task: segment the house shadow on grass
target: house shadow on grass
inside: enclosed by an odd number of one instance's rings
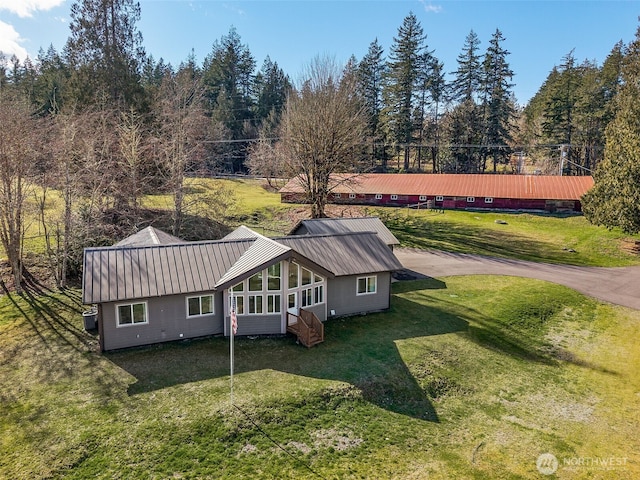
[[[400,354],[396,342],[400,340],[466,331],[468,323],[454,314],[434,308],[427,307],[395,295],[390,312],[330,320],[325,325],[325,342],[309,350],[297,345],[292,337],[260,338],[253,340],[246,338],[235,338],[235,374],[265,370],[273,370],[300,376],[348,383],[357,389],[362,399],[388,411],[427,421],[438,422],[438,415],[427,392],[410,371]],[[106,354],[109,359],[138,380],[128,388],[130,396],[175,385],[229,376],[229,339],[217,337],[212,338],[119,351]]]

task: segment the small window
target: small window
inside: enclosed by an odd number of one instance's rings
[[[234,297],[236,302],[236,311],[237,315],[242,315],[245,313],[244,310],[244,297],[242,296],[237,296],[239,297]]]
[[[338,199],[341,198],[341,194],[339,193],[334,193],[334,198]]]
[[[356,194],[354,193],[350,193],[349,195],[349,199],[354,199],[356,198]]]
[[[263,295],[248,295],[248,314],[263,314]]]
[[[302,274],[301,273],[302,281],[301,285],[311,285],[313,276],[312,272],[303,267],[301,268]]]
[[[375,194],[375,199],[377,200],[381,200],[383,197],[383,195],[381,194]]]
[[[288,296],[288,308],[290,309],[295,308],[297,304],[296,301],[296,293],[290,293]]]
[[[439,195],[435,197],[435,200],[439,202],[442,202],[444,198],[442,198],[444,197]]]
[[[202,295],[204,296],[188,297],[187,300],[187,317],[194,317],[206,315],[210,315],[214,313],[213,295]]]
[[[289,266],[288,287],[290,289],[298,287],[298,283],[299,279],[298,278],[299,274],[298,269],[298,265],[292,262]]]
[[[425,201],[427,200],[427,196],[426,195],[422,195],[420,196],[419,197],[419,201]]]
[[[281,309],[281,296],[278,294],[269,294],[271,295],[267,295],[267,313],[280,313]]]
[[[316,274],[314,274],[314,283],[319,283],[323,281],[323,278]]]
[[[493,198],[491,197],[486,197],[484,200],[485,203],[493,203]]]
[[[377,285],[377,276],[369,276],[367,277],[359,277],[357,280],[357,294],[359,295],[372,294],[376,293]]]
[[[392,194],[390,197],[391,200],[396,200],[398,199],[398,195]]]
[[[271,266],[267,270],[267,287],[269,291],[279,291],[281,288],[281,262]]]
[[[244,282],[242,282],[232,287],[233,292],[243,292],[244,290]]]
[[[124,304],[116,306],[117,316],[117,326],[124,326],[138,324],[144,324],[148,323],[147,310],[147,302],[140,302],[142,303]]]
[[[248,283],[248,290],[251,291],[262,291],[263,289],[263,273],[261,272],[256,273],[256,274],[249,278]]]
[[[320,304],[324,302],[324,292],[323,285],[319,285],[314,287],[314,304]]]
[[[466,200],[467,202],[468,203],[474,203],[475,201],[475,197],[469,196],[469,198],[468,196]]]
[[[301,303],[302,307],[304,307],[309,306],[313,304],[312,301],[313,300],[312,295],[312,288],[308,288],[301,291]]]

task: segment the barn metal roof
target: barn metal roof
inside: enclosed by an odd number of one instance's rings
[[[317,266],[323,273],[338,276],[396,270],[402,267],[387,245],[373,232],[326,235],[309,235],[269,239],[246,228],[237,232],[238,236],[252,235],[252,238],[144,246],[120,246],[89,248],[84,250],[83,300],[85,304],[110,302],[169,295],[213,291],[225,288],[280,260],[300,257],[308,263]]]
[[[331,272],[336,276],[352,275],[399,270],[402,266],[390,249],[374,232],[352,232],[341,234],[288,236],[274,239],[279,243],[289,246],[291,249]]]
[[[333,193],[418,195],[462,197],[466,196],[523,199],[578,200],[593,186],[593,177],[587,176],[504,175],[492,174],[366,174],[360,175],[341,174],[332,176]],[[296,177],[289,181],[279,192],[283,193],[303,193],[299,179]]]
[[[184,240],[157,229],[151,226],[149,226],[118,242],[113,246],[142,246],[161,245],[183,243]]]
[[[325,234],[331,234],[355,232],[375,232],[386,245],[399,245],[399,241],[384,224],[378,217],[342,217],[338,218],[306,219],[302,220],[292,229],[289,235],[312,234],[310,235]]]

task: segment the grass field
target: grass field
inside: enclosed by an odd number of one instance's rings
[[[454,252],[513,258],[542,262],[590,266],[624,266],[640,264],[640,257],[634,247],[640,236],[625,235],[619,230],[610,230],[592,225],[582,216],[557,216],[545,214],[459,211],[446,210],[443,214],[431,211],[401,210],[387,208],[374,210],[385,222],[404,246],[425,249],[434,249]]]
[[[638,478],[640,474],[640,348],[640,312],[598,303],[564,287],[531,280],[483,276],[396,283],[390,312],[326,322],[326,342],[308,351],[289,338],[237,339],[235,397],[239,410],[229,405],[228,340],[213,338],[103,354],[96,353],[96,338],[82,330],[78,291],[22,297],[0,296],[0,479],[63,478],[302,478],[359,479],[540,478],[535,461],[541,453],[554,453],[560,464],[555,478]]]

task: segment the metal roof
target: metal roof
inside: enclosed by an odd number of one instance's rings
[[[116,243],[114,246],[141,246],[162,245],[179,243],[183,243],[184,240],[157,229],[151,226],[149,226]]]
[[[336,276],[353,275],[399,270],[402,266],[388,246],[373,232],[352,232],[343,234],[290,236],[274,239],[279,243],[286,245],[296,252],[331,272]]]
[[[216,284],[216,287],[223,287],[230,283],[234,282],[239,278],[253,274],[270,264],[286,257],[289,253],[291,249],[288,247],[256,233],[258,235],[253,243],[238,260],[219,280]]]
[[[325,234],[331,234],[355,232],[375,232],[386,245],[399,245],[399,241],[384,224],[378,217],[342,217],[338,218],[306,219],[302,220],[292,229],[289,235],[312,234],[310,235]]]
[[[85,249],[83,275],[83,300],[84,304],[127,300],[130,299],[215,290],[216,284],[253,244],[255,240],[200,242],[137,247],[106,247]]]
[[[278,239],[269,239],[245,227],[238,234],[253,235],[253,238],[145,246],[116,246],[84,249],[83,303],[87,304],[120,301],[168,295],[213,291],[225,288],[280,260],[299,257],[325,274],[340,276],[396,270],[402,267],[387,245],[373,232],[324,235],[291,236]]]
[[[345,174],[332,175],[332,192],[336,193],[416,195],[459,197],[482,197],[524,199],[575,200],[579,200],[593,185],[593,178],[589,176],[559,176],[480,174],[365,174],[359,175]],[[299,179],[296,177],[289,181],[279,192],[283,193],[303,193]]]

